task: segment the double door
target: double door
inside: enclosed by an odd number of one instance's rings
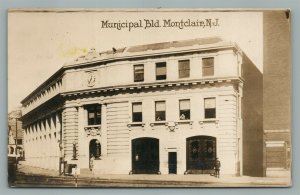
[[[216,139],[215,137],[207,136],[196,136],[188,138],[187,139],[187,150],[186,154],[187,154],[186,160],[187,164],[187,169],[188,173],[203,173],[203,174],[212,172],[214,168],[214,164],[216,157]]]

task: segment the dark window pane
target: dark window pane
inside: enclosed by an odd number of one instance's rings
[[[88,119],[88,125],[100,125],[101,123],[101,106],[99,105],[89,105],[88,107],[87,105]]]
[[[159,62],[161,63],[156,63],[156,80],[165,80],[166,78],[166,62]]]
[[[190,61],[188,60],[182,60],[178,62],[179,74],[179,78],[186,78],[190,76]]]
[[[139,82],[144,81],[144,65],[135,65],[134,68],[134,82]]]
[[[180,100],[179,103],[179,107],[180,113],[179,113],[180,115],[179,116],[180,120],[186,120],[190,119],[190,100]]]
[[[190,158],[191,156],[190,160],[197,160],[199,157],[200,148],[199,143],[198,141],[193,141],[192,143],[191,141],[190,150]]]
[[[135,112],[137,113],[133,113],[132,117],[132,121],[135,122],[142,122],[142,112]]]
[[[166,108],[165,101],[158,101],[156,102],[155,103],[155,120],[158,121],[164,121],[166,119],[165,112]]]
[[[22,145],[22,139],[17,139],[17,143],[18,145]]]
[[[214,142],[210,140],[206,141],[206,147],[205,156],[208,158],[213,158],[215,156],[214,153],[215,149],[214,148]]]
[[[142,122],[142,103],[140,102],[136,103],[133,103],[132,106],[132,121],[135,122]]]
[[[189,120],[190,118],[190,110],[180,110],[180,120]]]
[[[213,76],[214,74],[214,58],[203,58],[202,61],[202,72],[203,76]]]
[[[166,120],[165,117],[165,111],[156,111],[155,116],[156,121],[165,121]]]
[[[214,98],[205,98],[204,101],[205,114],[205,118],[216,118],[216,99]]]
[[[214,108],[212,109],[205,109],[205,118],[216,118],[216,109]]]

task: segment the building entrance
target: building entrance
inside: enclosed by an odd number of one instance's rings
[[[101,155],[101,146],[99,140],[95,139],[94,139],[90,141],[89,146],[89,156],[90,158],[94,157],[95,159],[99,159]]]
[[[204,174],[206,174],[213,173],[215,158],[216,160],[216,139],[215,137],[207,136],[196,136],[188,138],[187,137],[186,144],[186,151],[187,149],[186,155],[187,169],[187,173]]]
[[[159,171],[159,140],[154,138],[139,138],[132,140],[132,173],[135,174],[157,174]]]
[[[169,174],[177,174],[177,152],[169,152],[168,155],[168,162]]]

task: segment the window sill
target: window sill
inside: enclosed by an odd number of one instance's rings
[[[101,124],[97,125],[88,125],[84,127],[86,128],[94,128],[101,127]]]
[[[192,122],[189,118],[188,120],[180,120],[176,122],[179,124],[188,124],[192,125],[193,124],[193,120]]]
[[[140,126],[144,127],[145,125],[145,123],[143,122],[131,122],[133,123],[129,123],[128,122],[127,127],[131,128],[130,127],[136,126]]]
[[[151,122],[150,125],[152,127],[158,125],[166,125],[166,126],[169,124],[165,121],[154,121],[156,122]]]

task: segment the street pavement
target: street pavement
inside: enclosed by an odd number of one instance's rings
[[[239,177],[228,175],[221,175],[220,178],[216,178],[207,174],[178,175],[174,174],[164,175],[133,174],[135,175],[107,174],[93,174],[87,170],[81,172],[77,179],[73,176],[67,176],[59,175],[58,171],[54,171],[45,169],[28,166],[20,164],[18,167],[18,173],[15,182],[11,186],[20,187],[50,187],[48,186],[57,187],[287,187],[291,186],[290,177],[255,177],[243,176]]]

